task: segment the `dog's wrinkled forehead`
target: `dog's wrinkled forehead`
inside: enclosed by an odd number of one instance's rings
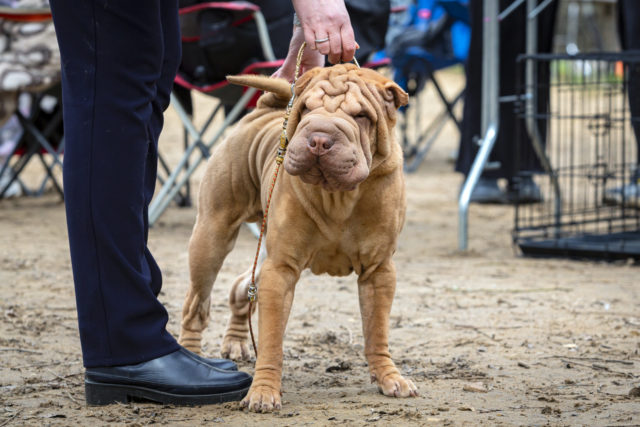
[[[368,98],[373,95],[363,80],[354,72],[343,72],[331,72],[326,79],[320,80],[306,91],[306,97],[304,102],[307,109],[312,110],[323,108],[328,112],[332,114],[339,109],[352,116],[356,116],[363,113],[375,118],[375,111]]]

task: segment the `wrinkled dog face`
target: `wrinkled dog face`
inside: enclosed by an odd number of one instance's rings
[[[355,189],[357,185],[368,177],[374,156],[378,153],[388,153],[388,149],[380,146],[383,142],[389,145],[392,141],[379,141],[387,138],[395,120],[395,109],[406,102],[406,95],[397,85],[371,70],[361,70],[352,65],[341,65],[326,69],[312,70],[300,79],[301,92],[293,112],[298,121],[290,141],[284,165],[289,174],[300,177],[303,182],[321,186],[328,191],[347,191]]]

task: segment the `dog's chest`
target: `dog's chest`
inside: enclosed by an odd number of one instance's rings
[[[322,274],[326,273],[332,276],[346,276],[350,274],[354,271],[353,262],[353,256],[348,255],[346,249],[337,244],[335,245],[329,245],[320,249],[314,253],[308,266],[313,274]]]

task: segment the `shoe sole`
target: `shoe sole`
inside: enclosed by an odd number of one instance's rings
[[[202,395],[182,395],[159,391],[139,386],[101,383],[85,380],[85,398],[87,405],[96,406],[106,405],[116,403],[127,403],[137,399],[142,399],[164,404],[169,404],[187,406],[214,404],[241,400],[247,394],[249,387],[235,391],[222,393]]]

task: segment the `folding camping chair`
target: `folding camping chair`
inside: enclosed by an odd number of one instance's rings
[[[460,120],[453,109],[463,99],[464,88],[449,99],[435,76],[436,71],[463,63],[466,59],[469,47],[470,35],[469,19],[466,1],[446,0],[419,0],[409,7],[408,20],[404,25],[405,29],[393,38],[386,50],[391,59],[394,72],[394,80],[410,94],[409,105],[401,109],[402,118],[399,124],[405,160],[405,171],[410,172],[415,171],[426,155],[449,119],[460,129]],[[421,108],[420,95],[424,90],[428,82],[431,82],[444,107],[432,120],[426,122]]]
[[[15,113],[22,131],[21,136],[0,167],[0,177],[9,176],[0,186],[0,199],[16,183],[20,186],[23,194],[37,196],[43,194],[50,180],[55,190],[63,197],[63,190],[54,173],[55,169],[63,167],[61,157],[64,147],[61,100],[61,89],[59,81],[59,56],[51,55],[50,61],[47,65],[53,75],[33,77],[31,83],[26,87],[18,87],[9,94],[19,100],[17,104],[25,104],[26,108],[16,108]],[[46,24],[41,36],[49,38],[52,27],[50,10],[46,8],[18,9],[0,6],[0,20],[21,24],[35,23]],[[46,175],[39,185],[30,189],[19,176],[34,157],[38,158],[44,167]],[[2,59],[3,65],[12,71],[19,70],[28,75],[22,68],[26,65],[19,62],[22,57],[19,53]],[[36,43],[38,49],[43,49],[39,39]],[[49,47],[57,52],[57,45]]]
[[[5,161],[0,167],[0,176],[9,173],[9,179],[0,186],[0,200],[15,181],[20,186],[23,194],[30,196],[39,196],[43,194],[50,180],[54,188],[64,199],[62,186],[54,173],[55,169],[62,170],[62,156],[64,148],[62,109],[60,101],[61,97],[61,86],[58,84],[45,92],[34,94],[22,94],[27,96],[30,106],[26,115],[18,109],[15,114],[22,129],[22,135]],[[35,187],[30,188],[20,179],[20,175],[31,160],[38,157],[46,173],[40,184]]]
[[[173,200],[184,206],[190,204],[189,181],[198,166],[210,156],[211,147],[220,139],[227,128],[235,122],[257,97],[257,91],[231,85],[223,78],[227,74],[271,74],[282,64],[283,60],[276,60],[271,43],[269,28],[259,7],[249,2],[209,2],[189,5],[180,9],[183,50],[183,60],[177,75],[171,98],[171,104],[179,116],[184,129],[185,152],[172,170],[161,157],[160,164],[167,176],[159,177],[161,187],[149,207],[149,224],[153,225]],[[213,108],[200,130],[193,123],[193,109],[190,96],[192,90],[218,99],[218,104]],[[259,57],[252,55],[243,59],[242,46],[238,46],[237,38],[247,34],[246,25],[255,25],[259,42]],[[224,121],[206,141],[204,135],[220,111],[225,113]],[[220,55],[220,50],[236,47],[235,55]],[[225,63],[211,63],[220,56],[224,57]],[[287,25],[290,32],[292,24],[289,18]]]

